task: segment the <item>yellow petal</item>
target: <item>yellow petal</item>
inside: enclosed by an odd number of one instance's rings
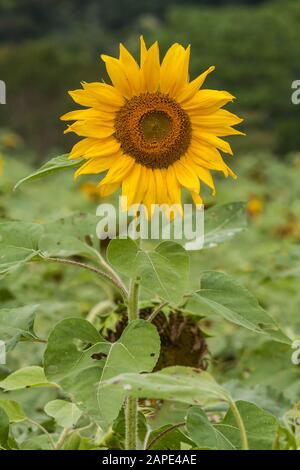
[[[113,113],[104,113],[94,108],[90,108],[88,109],[84,109],[68,112],[59,118],[63,121],[74,120],[74,121],[78,120],[82,120],[97,119],[105,120],[105,122],[113,122],[115,117]]]
[[[166,175],[168,195],[170,200],[171,205],[178,205],[179,209],[180,207],[182,213],[181,195],[181,188],[176,176],[174,165],[170,165],[166,171]]]
[[[109,196],[113,193],[119,188],[120,184],[120,183],[109,184],[105,184],[100,186],[101,182],[98,186],[99,190],[99,194],[101,197],[105,197]]]
[[[189,57],[190,53],[190,47],[188,47],[186,51],[180,44],[175,43],[170,47],[165,56],[162,62],[160,76],[160,91],[163,93],[169,94],[173,97],[176,97],[177,93],[187,84],[188,76]]]
[[[147,54],[147,49],[143,36],[140,36],[140,66],[142,67],[143,63],[144,64]]]
[[[205,143],[217,148],[228,154],[233,155],[233,152],[229,143],[211,133],[210,133],[203,131],[199,131],[194,129],[192,134],[194,139],[198,140],[201,143]]]
[[[94,158],[112,155],[118,153],[120,150],[121,145],[115,138],[112,138],[101,141],[98,140],[96,144],[86,152],[85,153],[84,157],[87,158]]]
[[[115,131],[114,126],[109,126],[109,124],[105,125],[102,121],[93,120],[88,122],[84,121],[77,121],[68,127],[64,132],[65,133],[73,132],[80,136],[86,137],[99,138],[105,138],[111,136]]]
[[[142,81],[142,87],[143,91],[153,92],[157,91],[159,87],[160,71],[159,50],[157,41],[150,48],[147,52],[147,54],[141,69]]]
[[[82,84],[84,91],[88,92],[91,97],[95,100],[95,107],[100,108],[102,111],[110,113],[115,112],[116,108],[120,108],[125,102],[124,98],[120,92],[113,86],[105,83],[95,82],[91,83],[87,83],[83,82]]]
[[[192,165],[192,166],[195,172],[200,179],[208,186],[212,189],[213,195],[215,194],[215,187],[213,179],[211,174],[209,170],[200,166],[193,164]]]
[[[181,159],[177,161],[173,164],[178,182],[183,186],[187,188],[192,191],[199,192],[200,189],[199,180],[196,174],[191,170],[189,165],[184,156]]]
[[[196,141],[192,141],[189,148],[188,153],[192,155],[192,157],[197,159],[200,158],[200,159],[213,164],[216,165],[224,163],[224,162],[220,153],[216,148],[204,143],[200,143]]]
[[[193,191],[190,191],[191,196],[196,206],[197,205],[203,205],[203,201],[200,195],[200,194],[197,193]]]
[[[167,180],[166,182],[167,176],[167,170],[165,169],[156,169],[154,170],[154,174],[156,185],[156,191],[157,203],[160,204],[168,204],[169,200],[167,189]]]
[[[105,55],[101,55],[102,60],[105,62],[107,72],[114,86],[124,97],[128,98],[132,95],[129,82],[125,72],[124,67],[121,61],[115,58]]]
[[[87,107],[93,107],[97,105],[97,101],[95,97],[90,93],[86,90],[79,89],[77,90],[73,90],[68,92],[69,94],[76,103]]]
[[[131,157],[122,154],[118,157],[116,161],[112,166],[105,177],[100,183],[100,186],[107,184],[110,184],[117,183],[121,182],[130,171],[135,163],[135,160]]]
[[[204,114],[204,115],[213,113],[214,112],[226,104],[234,100],[234,96],[227,92],[223,91],[203,89],[198,91],[191,99],[186,101],[187,102],[182,103],[182,107],[189,112],[189,115],[196,116]]]
[[[204,158],[201,156],[192,152],[190,149],[186,157],[187,159],[192,161],[194,165],[200,166],[200,167],[212,170],[222,171],[225,177],[226,176],[227,177],[229,173],[228,168],[224,161],[223,161],[221,157],[220,156],[218,161],[214,160],[207,160],[207,156]]]
[[[234,114],[224,109],[220,109],[215,112],[211,114],[207,115],[192,116],[191,121],[192,125],[194,124],[198,125],[202,127],[215,128],[221,128],[233,126],[241,123],[243,120]]]
[[[152,217],[154,211],[154,207],[151,206],[155,204],[156,204],[156,187],[154,174],[152,169],[147,169],[147,176],[146,174],[147,182],[147,189],[143,199],[143,203],[145,206],[147,210],[147,217],[150,218]]]
[[[127,197],[127,206],[129,207],[133,204],[137,204],[142,202],[146,188],[145,186],[146,184],[145,178],[146,168],[139,164],[135,164],[132,169],[130,173],[127,174],[123,181],[122,186],[122,195]]]
[[[139,66],[133,57],[125,47],[120,43],[120,61],[123,65],[125,73],[131,89],[131,95],[135,95],[140,93],[141,87],[141,79]]]
[[[85,138],[76,143],[73,147],[70,153],[68,158],[71,159],[76,159],[81,157],[89,150],[95,146],[98,141],[96,140],[98,139]]]
[[[74,177],[76,180],[80,175],[91,174],[97,174],[102,172],[106,170],[112,166],[115,162],[118,157],[117,158],[117,154],[112,156],[94,159],[89,160],[85,163],[75,172]]]
[[[196,94],[199,89],[203,84],[208,74],[215,70],[215,66],[212,66],[199,76],[188,84],[178,96],[177,99],[179,103],[183,103],[191,98]]]

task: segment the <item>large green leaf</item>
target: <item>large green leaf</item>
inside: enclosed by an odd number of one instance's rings
[[[211,248],[232,238],[246,229],[247,225],[246,208],[244,202],[236,202],[212,207],[205,212],[204,248]]]
[[[299,401],[300,391],[300,367],[296,365],[292,364],[291,358],[292,354],[292,350],[290,346],[283,344],[275,344],[271,341],[266,341],[262,343],[253,344],[251,349],[249,347],[241,357],[235,369],[236,375],[242,377],[246,387],[258,384],[273,388],[283,393],[284,397],[294,402]],[[283,410],[286,404],[284,399],[280,398],[280,409]],[[237,397],[240,399],[247,399],[244,397]]]
[[[31,366],[23,368],[17,370],[8,376],[0,382],[0,387],[6,391],[17,390],[26,388],[52,386],[47,380],[45,376],[43,368],[38,366]]]
[[[175,428],[170,431],[171,427],[167,425],[162,427],[155,430],[151,432],[148,438],[148,443],[147,448],[154,450],[180,450],[182,442],[192,447],[193,442],[183,434],[179,428]]]
[[[68,153],[54,158],[47,162],[40,168],[29,175],[23,178],[15,185],[15,190],[24,183],[30,181],[36,180],[44,177],[50,175],[48,174],[56,173],[60,171],[72,168],[77,168],[81,164],[83,160],[79,159],[71,160],[68,159]]]
[[[244,424],[246,431],[250,450],[271,450],[279,424],[278,419],[268,412],[251,403],[243,401],[238,401],[236,404]],[[231,410],[229,410],[221,423],[214,427],[223,434],[234,446],[237,449],[241,449],[240,432],[237,426],[235,418]]]
[[[208,372],[197,370],[191,368],[179,366],[165,368],[158,372],[151,374],[140,374],[128,373],[117,376],[111,380],[107,380],[100,385],[104,392],[110,390],[112,386],[126,390],[129,395],[142,398],[149,398],[160,399],[179,402],[190,404],[197,404],[201,405],[223,401],[230,401],[230,396],[227,391],[220,386]]]
[[[201,448],[216,450],[239,450],[241,447],[240,434],[240,430],[237,425],[236,419],[230,408],[220,424],[211,424],[203,410],[199,407],[193,407],[188,411],[187,418],[187,428],[190,438]],[[251,403],[243,401],[237,401],[236,405],[240,414],[245,427],[250,450],[271,450],[279,424],[278,419],[268,412]]]
[[[20,222],[4,222],[0,224],[0,275],[14,270],[25,264],[26,262],[31,261],[39,256],[39,250],[38,243],[43,231],[42,225]]]
[[[74,427],[82,414],[81,410],[73,403],[63,400],[54,400],[47,403],[44,409],[47,414],[55,419],[56,423],[60,426],[66,428],[70,428]]]
[[[25,440],[25,441],[21,442],[20,447],[19,445],[20,450],[53,450],[53,447],[47,435],[45,434],[39,434],[41,435],[36,435]]]
[[[46,234],[47,233],[58,233],[70,236],[75,237],[80,240],[87,243],[97,245],[99,244],[99,240],[96,235],[96,228],[99,218],[95,215],[88,213],[76,212],[68,216],[48,223],[44,224]]]
[[[124,401],[125,393],[124,389],[116,389],[112,386],[108,393],[103,393],[101,383],[124,372],[148,372],[152,370],[158,360],[160,342],[158,333],[153,325],[143,320],[137,320],[128,325],[119,340],[113,344],[104,340],[97,331],[88,321],[80,319],[66,319],[59,323],[54,329],[50,335],[45,355],[45,372],[48,380],[58,384],[71,395],[73,401],[103,428],[107,428],[117,416]]]
[[[99,258],[96,251],[85,243],[78,239],[74,237],[58,233],[49,233],[42,236],[39,242],[40,255],[43,257],[48,258],[54,257],[65,258],[71,257],[76,255],[81,256],[95,260],[99,260]]]
[[[153,250],[146,251],[141,248],[131,239],[113,239],[108,246],[107,255],[109,261],[115,269],[129,277],[139,277],[141,280],[141,284],[149,293],[151,297],[157,296],[173,304],[178,303],[181,299],[186,290],[189,270],[189,257],[185,250],[177,243],[170,241],[165,241],[161,243]]]
[[[17,401],[13,400],[7,400],[1,399],[0,402],[0,409],[3,409],[7,415],[9,419],[9,421],[14,423],[19,422],[26,420],[26,416],[21,406]]]
[[[67,217],[59,219],[43,225],[45,234],[40,240],[39,246],[45,256],[52,256],[67,257],[75,255],[82,255],[94,259],[99,260],[99,255],[96,250],[99,246],[99,241],[96,235],[96,228],[98,221],[97,217],[88,213],[75,213]]]
[[[254,332],[266,335],[277,341],[290,344],[291,340],[282,332],[276,323],[259,304],[256,298],[236,280],[224,273],[212,271],[206,271],[201,274],[201,288],[191,296],[186,306],[187,310],[196,315],[205,316],[212,314],[220,315],[227,320]]]
[[[35,224],[20,222],[6,222],[0,223],[0,274],[6,274],[19,268],[25,264],[32,261],[38,261],[43,258],[56,257],[68,257],[76,255],[80,255],[86,257],[95,261],[99,261],[99,255],[97,251],[96,227],[97,219],[89,214],[81,214],[75,213],[72,216],[45,224]]]
[[[192,406],[188,411],[187,415],[186,424],[189,435],[192,440],[198,447],[202,449],[217,450],[234,450],[235,448],[233,444],[219,431],[217,427],[212,424],[209,420],[205,412],[198,406]]]
[[[0,309],[0,324],[1,340],[5,342],[6,348],[8,350],[12,349],[18,341],[23,340],[35,340],[36,337],[33,331],[33,325],[36,312],[38,308],[38,305],[29,305],[24,307],[11,309]]]

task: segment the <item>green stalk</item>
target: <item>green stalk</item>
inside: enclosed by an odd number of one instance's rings
[[[237,406],[236,406],[235,402],[230,402],[230,407],[235,419],[240,432],[241,445],[241,449],[244,450],[249,450],[249,447],[247,435],[244,423],[240,413]]]
[[[125,421],[126,425],[125,430],[125,450],[136,450],[137,446],[138,420],[138,400],[132,397],[128,397],[126,401],[125,410]],[[139,315],[138,309],[139,289],[139,279],[132,279],[130,285],[128,300],[128,323],[138,319]]]

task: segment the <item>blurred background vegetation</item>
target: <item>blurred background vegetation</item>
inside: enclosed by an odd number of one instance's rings
[[[282,156],[288,152],[300,150],[299,108],[291,103],[291,83],[300,77],[299,45],[300,41],[300,2],[296,0],[163,0],[84,0],[0,0],[0,78],[7,83],[7,105],[0,108],[0,127],[8,128],[17,133],[35,153],[38,160],[45,159],[50,149],[57,151],[69,150],[73,137],[62,137],[64,125],[57,120],[60,115],[74,107],[66,92],[70,89],[78,88],[80,81],[98,80],[105,76],[104,68],[99,58],[100,53],[116,54],[119,40],[123,42],[137,55],[138,51],[138,37],[142,33],[148,41],[159,39],[163,53],[171,43],[177,41],[185,45],[192,44],[191,77],[195,76],[210,65],[216,65],[217,69],[207,82],[207,87],[227,89],[238,98],[233,108],[247,120],[244,128],[247,133],[247,139],[239,139],[240,143],[235,146],[236,150],[266,149]]]

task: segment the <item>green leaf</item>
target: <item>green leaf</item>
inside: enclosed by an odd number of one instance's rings
[[[56,423],[64,428],[70,428],[74,427],[82,414],[82,411],[73,403],[62,400],[54,400],[47,403],[44,409],[47,414],[55,419]]]
[[[271,450],[279,424],[278,420],[273,415],[251,403],[243,401],[237,401],[236,404],[244,423],[248,439],[250,450]],[[233,413],[229,409],[221,424],[215,425],[216,429],[222,433],[226,438],[232,442],[236,449],[241,449],[240,434]]]
[[[5,449],[6,449],[8,445],[9,427],[9,419],[7,414],[0,406],[0,446]]]
[[[283,344],[275,344],[271,341],[265,341],[262,343],[253,344],[252,349],[248,347],[245,353],[240,358],[235,369],[237,376],[243,377],[243,381],[247,387],[259,384],[273,388],[283,393],[285,399],[279,398],[280,407],[281,411],[286,405],[285,401],[287,398],[292,402],[299,400],[300,392],[300,370],[299,366],[293,365],[291,360],[292,350],[290,346]],[[241,396],[237,398],[247,401],[254,401]],[[261,402],[258,404],[261,406]]]
[[[201,274],[201,289],[193,294],[186,305],[186,309],[195,315],[206,316],[210,314],[215,314],[220,315],[227,320],[233,323],[248,329],[254,332],[265,335],[279,342],[290,344],[291,340],[282,332],[276,323],[259,304],[256,298],[236,280],[224,273],[211,271],[206,271]]]
[[[127,326],[119,340],[113,344],[104,340],[98,332],[88,321],[80,319],[66,319],[59,323],[54,329],[50,335],[45,355],[45,372],[48,379],[58,384],[71,395],[74,402],[103,428],[107,428],[113,421],[117,417],[124,400],[125,390],[112,388],[108,393],[102,393],[101,383],[125,371],[136,372],[148,372],[152,370],[158,359],[160,342],[158,333],[153,325],[143,320],[134,321]]]
[[[30,181],[36,180],[57,172],[68,169],[73,168],[73,169],[78,167],[82,164],[83,160],[82,159],[70,160],[68,158],[68,153],[54,158],[47,162],[39,169],[35,171],[31,174],[23,178],[16,184],[14,188],[15,190],[19,187],[24,183]]]
[[[76,255],[84,256],[95,261],[99,261],[99,255],[96,249],[92,245],[97,246],[96,229],[97,218],[89,214],[74,214],[71,216],[57,221],[42,225],[22,222],[8,222],[0,223],[0,275],[6,274],[20,268],[25,264],[32,261],[41,261],[42,258],[55,257],[68,257]]]
[[[0,224],[0,274],[4,274],[16,270],[27,262],[31,261],[39,255],[39,250],[38,243],[43,231],[42,225],[20,222],[4,222]]]
[[[258,382],[255,386],[252,386],[242,378],[240,381],[236,380],[232,380],[223,384],[230,393],[235,401],[245,401],[250,402],[268,411],[278,418],[282,418],[285,413],[292,407],[293,401],[287,398],[284,394],[274,387],[264,385]],[[258,360],[257,365],[262,373],[263,369],[266,375],[273,375],[273,379],[275,376],[274,371],[268,367],[264,370],[264,364]],[[274,342],[271,342],[273,349],[278,350],[284,344],[274,346]],[[285,366],[277,361],[277,365],[278,369]],[[280,384],[284,389],[286,385],[283,380]],[[273,357],[268,356],[269,363],[273,361]],[[253,373],[253,370],[250,364],[249,369]],[[288,384],[289,392],[291,389],[290,384]],[[239,375],[239,371],[235,372]],[[250,353],[247,350],[247,355]]]
[[[37,435],[26,440],[20,444],[20,450],[53,450],[52,446],[47,435],[43,434],[39,435]]]
[[[217,450],[234,450],[235,448],[233,444],[219,431],[217,427],[212,425],[208,419],[204,411],[198,406],[194,406],[189,409],[187,416],[186,424],[188,432],[190,437],[195,443],[198,447],[202,449]]]
[[[10,422],[14,423],[19,422],[26,420],[26,416],[21,406],[17,401],[11,400],[7,400],[1,399],[0,402],[0,409],[4,410],[8,417]]]
[[[46,257],[50,256],[67,257],[77,255],[81,255],[99,261],[99,255],[97,249],[99,246],[99,241],[96,235],[96,228],[98,220],[96,216],[86,213],[75,213],[65,218],[62,218],[52,222],[43,225],[45,233],[45,235],[41,237],[39,244],[40,249]]]
[[[178,303],[181,299],[186,290],[189,270],[189,258],[184,248],[177,243],[169,241],[165,241],[161,243],[152,251],[147,251],[139,248],[133,240],[129,239],[115,239],[110,242],[107,252],[107,256],[109,261],[115,269],[129,277],[140,277],[142,286],[149,292],[152,297],[156,295],[172,304]]]
[[[227,204],[212,207],[205,212],[205,225],[204,244],[204,248],[211,248],[232,238],[247,228],[246,205],[242,202],[235,202]]]
[[[23,340],[28,340],[33,339],[34,341],[36,337],[33,332],[33,325],[36,312],[39,306],[37,305],[29,305],[24,307],[11,309],[0,309],[0,324],[1,338],[5,343],[7,351],[15,347],[18,341]]]
[[[46,234],[47,233],[58,233],[65,235],[71,236],[76,238],[91,245],[99,246],[99,240],[96,235],[96,228],[99,218],[92,214],[80,212],[75,212],[67,217],[61,218],[57,220],[44,224]]]
[[[47,380],[45,376],[44,371],[42,367],[34,366],[30,366],[18,370],[14,372],[0,382],[0,387],[7,391],[11,390],[15,390],[27,388],[51,386],[51,385]]]
[[[151,374],[141,374],[127,373],[118,376],[101,384],[104,393],[108,393],[108,390],[114,387],[122,389],[126,391],[128,395],[141,398],[147,398],[160,399],[190,404],[197,404],[201,405],[225,401],[230,401],[230,397],[227,391],[220,386],[208,372],[197,370],[191,368],[179,366],[165,368],[158,372]]]
[[[164,432],[171,428],[170,426],[166,425],[162,427],[155,430],[151,432],[148,439],[148,443],[149,449],[154,450],[181,450],[181,443],[185,443],[191,446],[193,445],[193,442],[189,439],[181,432],[179,428],[175,428],[166,433]]]
[[[240,431],[237,425],[236,420],[231,410],[229,410],[220,424],[211,424],[203,410],[199,407],[193,407],[188,411],[187,418],[187,428],[190,437],[201,449],[222,450],[238,450],[241,448],[240,435]],[[249,445],[251,450],[271,450],[279,424],[278,420],[270,413],[262,409],[251,403],[243,401],[237,401],[236,405],[239,411],[245,427]]]
[[[98,261],[99,259],[97,252],[86,244],[74,237],[69,236],[58,233],[56,234],[46,234],[41,237],[39,244],[40,253],[42,257],[49,258],[53,257],[66,258],[74,256],[84,256],[92,259]]]

